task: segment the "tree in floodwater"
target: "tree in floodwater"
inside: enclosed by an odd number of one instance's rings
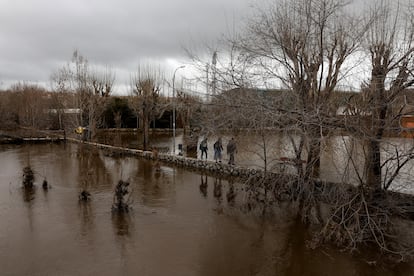
[[[366,28],[355,17],[351,16],[347,10],[348,1],[332,0],[309,1],[305,0],[294,0],[292,1],[281,1],[263,9],[257,9],[257,15],[251,18],[243,32],[227,40],[228,54],[217,61],[215,78],[218,88],[230,90],[236,88],[241,92],[225,99],[218,95],[210,95],[220,112],[210,112],[215,119],[210,119],[217,128],[247,127],[252,130],[257,129],[260,135],[264,127],[275,128],[275,132],[289,127],[294,133],[298,133],[299,140],[293,139],[297,151],[291,159],[306,160],[305,167],[300,177],[306,182],[319,176],[321,148],[325,139],[330,135],[336,111],[332,100],[339,82],[344,77],[351,66],[348,62],[357,49]],[[247,92],[261,90],[266,94],[277,89],[285,92],[282,99],[271,100],[268,96],[265,102],[260,94],[255,92],[246,101],[241,100]],[[265,117],[268,125],[256,124],[259,111]]]
[[[65,66],[58,69],[52,73],[50,78],[51,82],[52,90],[54,92],[51,97],[52,97],[52,104],[51,108],[55,110],[57,115],[58,123],[58,128],[62,130],[68,127],[76,127],[80,125],[78,123],[70,125],[66,125],[65,116],[65,109],[76,107],[67,100],[71,98],[70,83],[70,75],[67,70],[69,69]]]
[[[86,57],[84,57],[77,49],[73,53],[71,63],[65,64],[65,70],[61,70],[61,73],[66,74],[61,76],[68,81],[67,87],[70,87],[70,91],[76,95],[76,105],[80,112],[77,118],[76,126],[85,126],[86,124],[87,113],[86,112],[87,108],[88,96],[90,93],[90,87],[88,83],[89,77],[89,63]]]
[[[75,50],[72,56],[71,64],[70,62],[52,74],[52,82],[56,92],[69,92],[74,94],[76,99],[76,106],[80,112],[75,121],[72,125],[77,126],[88,126],[88,140],[93,139],[96,133],[96,129],[101,125],[103,114],[107,100],[113,91],[115,76],[114,72],[110,69],[106,68],[103,70],[96,69],[92,72],[89,65],[88,59],[81,54],[78,50]],[[60,102],[57,109],[60,114],[63,108],[63,102]]]
[[[87,110],[89,126],[89,141],[93,138],[96,133],[96,129],[103,123],[103,116],[109,97],[113,91],[113,87],[115,79],[115,76],[112,70],[107,68],[103,71],[96,71],[89,76],[89,80],[91,87],[91,92],[88,96],[87,101]]]
[[[114,201],[112,206],[112,210],[114,211],[123,212],[128,212],[129,210],[129,206],[128,201],[125,197],[130,193],[129,188],[129,182],[121,180],[119,180],[119,181],[115,188],[114,195]]]
[[[348,98],[346,111],[345,124],[352,141],[346,148],[348,163],[352,165],[359,181],[358,187],[337,193],[333,200],[333,212],[315,241],[331,241],[352,251],[362,244],[374,245],[384,253],[391,256],[398,261],[410,260],[414,255],[414,245],[404,239],[404,228],[400,223],[409,216],[412,197],[402,194],[384,192],[389,189],[397,190],[401,188],[412,189],[412,186],[404,186],[404,182],[411,183],[411,176],[404,180],[404,173],[408,173],[406,166],[413,163],[414,155],[414,146],[411,140],[389,137],[402,134],[400,122],[403,115],[412,114],[413,109],[408,109],[407,101],[412,97],[410,89],[414,83],[414,19],[411,7],[388,1],[378,1],[373,4],[366,13],[369,27],[361,45],[368,55],[370,77],[362,85],[361,93]],[[363,159],[363,170],[358,168],[359,163],[352,149],[355,141],[361,144]]]
[[[178,114],[177,119],[180,120],[184,130],[184,135],[188,134],[188,130],[191,129],[192,120],[197,121],[196,117],[197,117],[195,113],[200,109],[200,99],[190,94],[191,92],[186,91],[183,89],[176,89],[177,94],[176,95],[176,104],[175,108],[176,108]]]
[[[132,103],[133,108],[137,114],[137,121],[140,117],[142,123],[143,141],[143,149],[146,150],[149,148],[149,130],[151,121],[157,117],[161,117],[166,107],[160,100],[160,93],[162,88],[162,84],[164,79],[161,71],[153,66],[148,65],[146,66],[139,66],[137,73],[131,78],[131,91],[133,96]]]
[[[236,48],[245,57],[244,64],[249,66],[250,72],[245,69],[245,77],[249,75],[257,78],[258,69],[267,82],[274,80],[285,86],[295,99],[293,107],[289,110],[283,110],[284,115],[292,121],[291,125],[296,125],[304,135],[300,136],[306,147],[306,164],[304,174],[305,181],[311,178],[319,176],[321,144],[330,129],[329,120],[336,112],[332,107],[331,100],[339,81],[345,74],[345,63],[356,50],[364,30],[358,22],[346,12],[347,1],[333,0],[308,1],[303,0],[283,1],[265,10],[260,11],[258,16],[252,20],[242,38],[233,41]],[[268,110],[276,114],[280,118],[280,110]]]
[[[23,170],[23,186],[25,189],[29,189],[33,188],[34,184],[34,179],[35,179],[33,170],[32,170],[30,166],[26,166]]]
[[[390,134],[398,134],[401,128],[400,121],[403,115],[412,114],[413,109],[407,110],[407,99],[412,98],[411,93],[408,89],[414,86],[414,17],[412,13],[412,8],[389,1],[380,1],[373,4],[368,12],[371,23],[367,34],[362,45],[367,53],[369,58],[370,76],[368,80],[363,83],[361,95],[350,101],[348,105],[352,108],[354,117],[356,116],[361,119],[356,121],[351,120],[347,121],[347,128],[351,130],[351,134],[364,141],[365,170],[361,178],[365,187],[373,191],[386,190],[391,187],[395,179],[400,177],[404,167],[414,158],[414,146],[406,148],[400,143],[395,143],[386,138]]]

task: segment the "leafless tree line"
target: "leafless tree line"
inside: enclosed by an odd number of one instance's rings
[[[53,72],[51,76],[51,91],[32,84],[20,83],[13,86],[5,93],[1,93],[0,112],[4,115],[0,121],[1,128],[30,127],[38,129],[64,129],[72,131],[81,126],[86,130],[83,138],[90,140],[95,140],[97,129],[105,126],[105,114],[110,108],[115,85],[115,72],[108,66],[104,69],[96,69],[79,51],[75,50],[70,61]],[[123,96],[127,101],[129,109],[133,111],[137,119],[136,126],[142,130],[143,149],[149,149],[149,135],[150,123],[162,117],[165,112],[175,108],[177,112],[177,121],[188,130],[197,101],[181,89],[176,89],[177,94],[176,99],[168,98],[163,91],[173,84],[166,82],[165,74],[158,66],[151,64],[139,64],[135,73],[131,73],[128,96]],[[120,127],[122,120],[120,111],[115,109],[113,115],[116,126]]]

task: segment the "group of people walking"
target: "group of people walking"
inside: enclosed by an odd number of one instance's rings
[[[229,156],[229,160],[228,164],[233,165],[235,164],[235,153],[237,153],[237,148],[236,143],[233,137],[229,140],[226,149]],[[213,143],[214,153],[214,160],[217,162],[221,163],[222,161],[222,157],[223,145],[221,137],[220,136],[214,144]],[[207,159],[207,155],[208,147],[207,138],[204,138],[201,142],[199,148],[201,152],[201,158],[202,160],[205,155],[205,159]]]

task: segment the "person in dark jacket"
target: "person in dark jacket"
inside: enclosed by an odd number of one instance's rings
[[[229,156],[229,160],[228,164],[232,165],[236,165],[235,164],[234,156],[237,151],[237,148],[236,143],[233,137],[232,137],[230,141],[228,142],[227,147],[227,153]]]
[[[222,144],[222,140],[223,139],[219,138],[218,139],[214,144],[214,160],[217,162],[221,162],[222,156],[222,152],[223,148]]]
[[[201,159],[203,159],[204,154],[206,159],[207,159],[207,153],[208,149],[207,142],[207,138],[205,138],[201,141],[199,149],[201,150]]]

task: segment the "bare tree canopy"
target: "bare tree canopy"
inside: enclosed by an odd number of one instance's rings
[[[139,65],[136,73],[131,78],[131,92],[133,96],[133,102],[132,104],[133,108],[137,114],[137,118],[140,118],[143,132],[143,146],[144,150],[147,150],[149,146],[149,129],[151,121],[157,117],[161,117],[166,107],[166,103],[163,103],[160,99],[160,94],[164,81],[164,76],[159,66],[158,67],[153,65],[148,64],[146,65]]]

